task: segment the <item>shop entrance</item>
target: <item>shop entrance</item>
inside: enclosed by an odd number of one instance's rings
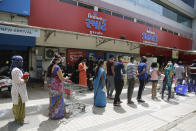
[[[29,61],[28,57],[29,59],[28,55],[28,51],[22,51],[6,50],[0,50],[0,70],[7,70],[1,73],[0,74],[1,75],[9,75],[7,74],[11,63],[11,60],[12,56],[17,55],[21,55],[23,58],[24,63],[23,67],[24,71],[28,71],[28,65]]]

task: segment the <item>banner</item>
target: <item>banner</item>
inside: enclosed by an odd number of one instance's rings
[[[0,33],[5,34],[17,35],[24,36],[39,37],[40,37],[40,30],[38,29],[25,28],[15,27],[10,26],[0,25]]]
[[[84,57],[85,59],[86,55],[86,54],[84,50],[73,50],[69,49],[68,51],[67,49],[67,63],[68,65],[72,65],[76,63],[80,57]]]
[[[178,54],[180,53],[176,50],[173,50],[172,53],[172,58],[174,59],[178,59]]]

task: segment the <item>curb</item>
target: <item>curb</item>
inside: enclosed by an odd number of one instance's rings
[[[182,116],[178,119],[163,126],[153,131],[167,131],[175,127],[179,124],[180,124],[189,119],[190,119],[196,115],[196,110],[194,111],[183,116]]]

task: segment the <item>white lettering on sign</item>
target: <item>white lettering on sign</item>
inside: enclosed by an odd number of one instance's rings
[[[14,27],[10,26],[0,25],[0,33],[5,34],[9,34],[16,35],[25,36],[40,37],[40,30],[38,29],[26,28]]]
[[[70,52],[70,57],[71,61],[77,61],[79,59],[77,58],[83,57],[83,53],[81,52]]]

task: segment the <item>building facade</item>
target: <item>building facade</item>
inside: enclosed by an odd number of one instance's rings
[[[29,11],[23,12],[23,16],[19,19],[25,19],[23,25],[26,24],[32,28],[40,27],[40,36],[36,36],[36,46],[34,47],[28,48],[29,56],[29,69],[31,69],[31,76],[36,77],[40,77],[43,72],[47,70],[47,67],[50,62],[54,52],[64,52],[66,55],[66,64],[72,66],[80,56],[88,57],[92,56],[98,59],[103,59],[107,60],[109,54],[129,56],[133,55],[139,58],[142,54],[151,57],[156,57],[160,65],[173,58],[177,59],[180,58],[185,61],[189,62],[196,58],[194,55],[187,54],[186,52],[196,48],[196,0],[115,0],[33,0],[29,1]],[[7,18],[0,15],[0,18],[8,20]],[[9,20],[14,20],[10,16]],[[3,5],[2,8],[6,8]],[[25,16],[24,13],[28,13]],[[1,10],[1,5],[4,1],[0,5]]]
[[[22,0],[18,1],[6,0],[1,0],[0,3],[0,23],[1,21],[0,28],[0,67],[1,69],[5,67],[9,69],[11,58],[14,55],[20,55],[23,57],[24,61],[24,69],[25,71],[29,71],[30,62],[29,61],[30,54],[29,53],[30,48],[34,47],[36,43],[36,37],[39,36],[39,30],[31,28],[28,27],[28,19],[30,15],[30,0]],[[16,25],[18,26],[9,26],[12,24]],[[21,26],[20,25],[26,26],[26,28]]]

